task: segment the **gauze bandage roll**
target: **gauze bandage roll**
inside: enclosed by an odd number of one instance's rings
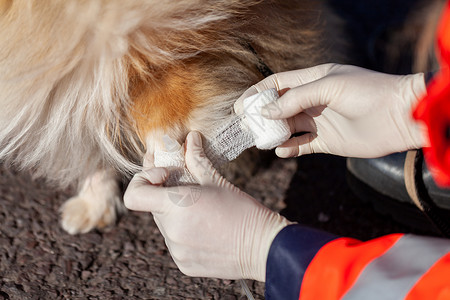
[[[254,135],[255,144],[258,149],[268,150],[276,147],[288,140],[291,135],[290,129],[286,119],[278,120],[271,120],[264,118],[261,114],[261,108],[268,104],[276,101],[279,97],[278,93],[276,89],[268,89],[244,99],[243,104],[245,118],[244,121]],[[274,116],[281,111],[273,110],[272,112]]]
[[[235,159],[245,150],[254,146],[260,149],[272,149],[289,139],[291,134],[287,120],[269,120],[261,116],[261,108],[265,105],[275,101],[279,98],[278,93],[275,89],[269,89],[249,97],[244,100],[244,116],[233,115],[229,119],[222,127],[218,128],[208,136],[205,136],[204,145],[204,150],[206,155],[211,161],[215,168],[218,168],[226,163]],[[154,154],[154,165],[157,167],[165,167],[169,169],[170,174],[168,179],[165,183],[166,186],[181,185],[191,184],[196,182],[185,166],[183,147],[176,141],[167,136],[163,136],[164,149],[156,150]]]

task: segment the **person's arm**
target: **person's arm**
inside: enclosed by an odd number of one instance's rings
[[[266,299],[298,299],[302,300],[317,299],[325,300],[346,299],[450,299],[450,241],[446,239],[399,234],[392,234],[364,242],[349,238],[340,237],[314,229],[299,225],[290,225],[281,230],[272,243],[268,257],[266,271]]]
[[[129,209],[151,212],[173,258],[180,270],[187,275],[228,279],[253,279],[266,282],[266,299],[322,299],[403,299],[441,299],[449,299],[450,287],[450,240],[399,234],[390,235],[365,242],[342,237],[293,223],[264,206],[226,181],[212,166],[202,150],[200,135],[190,133],[187,138],[186,155],[187,167],[200,184],[196,186],[162,187],[169,171],[163,168],[152,168],[134,176],[125,193],[125,204]]]
[[[328,153],[342,156],[367,158],[377,157],[396,152],[428,146],[425,127],[412,119],[412,109],[426,92],[425,80],[423,73],[405,76],[385,74],[349,65],[327,64],[305,69],[274,74],[251,87],[236,101],[235,112],[240,115],[243,111],[242,102],[246,97],[269,88],[275,88],[283,94],[277,101],[266,106],[262,115],[270,119],[288,119],[292,133],[304,133],[293,137],[276,149],[276,154],[281,157],[290,157],[313,153]]]
[[[273,239],[280,230],[291,223],[287,219],[265,207],[255,199],[229,183],[217,172],[203,152],[202,141],[199,133],[191,132],[186,139],[186,166],[200,185],[166,187],[162,186],[168,176],[168,170],[164,168],[146,169],[133,177],[124,196],[125,206],[132,210],[151,212],[157,225],[165,239],[166,244],[172,257],[179,268],[185,275],[229,279],[253,279],[264,282],[267,256]]]

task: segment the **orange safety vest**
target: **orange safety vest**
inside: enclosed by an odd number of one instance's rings
[[[319,250],[305,272],[301,286],[299,300],[332,300],[341,299],[345,300],[374,299],[439,300],[450,299],[450,240],[438,238],[399,234],[392,234],[365,242],[361,242],[350,238],[339,238],[328,243]]]

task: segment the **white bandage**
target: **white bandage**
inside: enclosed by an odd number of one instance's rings
[[[216,168],[237,158],[242,152],[251,147],[255,146],[253,134],[244,123],[242,117],[234,115],[221,127],[214,131],[213,136],[205,136],[204,146],[205,154],[211,161]]]
[[[270,120],[261,116],[261,108],[266,105],[277,100],[279,97],[278,93],[276,89],[268,89],[244,99],[243,103],[245,119],[247,125],[253,133],[255,144],[258,149],[268,150],[276,147],[288,140],[291,135],[290,129],[286,119],[278,120]],[[281,111],[272,111],[274,116]]]
[[[244,100],[244,114],[242,117],[234,115],[221,127],[208,136],[205,136],[204,145],[204,150],[206,155],[211,161],[214,166],[218,168],[224,164],[235,159],[245,150],[254,146],[260,149],[272,149],[289,139],[291,134],[287,120],[269,120],[261,116],[261,108],[265,105],[274,101],[279,97],[278,92],[274,89],[269,89],[249,97]],[[182,146],[174,140],[167,136],[163,136],[163,140],[165,149],[156,150],[154,154],[154,165],[157,167],[165,167],[169,168],[170,174],[168,179],[165,183],[166,186],[181,185],[191,184],[196,182],[185,166],[184,153]]]

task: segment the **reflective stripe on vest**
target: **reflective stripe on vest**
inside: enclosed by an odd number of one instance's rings
[[[422,237],[410,235],[404,235],[401,239],[396,242],[386,253],[373,261],[363,270],[356,282],[348,292],[344,295],[343,299],[347,300],[360,299],[370,300],[371,299],[404,299],[422,276],[443,256],[450,252],[450,240],[428,237]]]

